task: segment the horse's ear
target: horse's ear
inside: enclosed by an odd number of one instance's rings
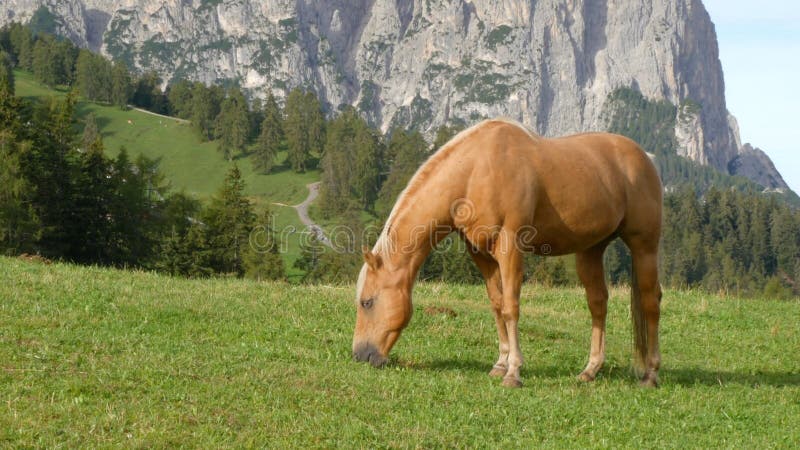
[[[376,270],[380,268],[382,264],[382,260],[380,256],[370,251],[370,249],[366,246],[362,247],[363,258],[365,262],[371,269]]]

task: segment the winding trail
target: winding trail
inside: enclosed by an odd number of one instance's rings
[[[301,203],[293,206],[277,203],[276,204],[280,206],[288,206],[294,208],[297,212],[300,220],[306,227],[309,232],[313,233],[317,240],[328,247],[333,248],[331,242],[327,236],[325,236],[323,229],[311,219],[308,213],[308,209],[311,203],[318,197],[319,193],[320,182],[315,182],[307,185],[309,192],[308,197]]]

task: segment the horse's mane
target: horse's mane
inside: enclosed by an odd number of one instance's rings
[[[404,190],[399,195],[387,219],[384,227],[373,248],[373,252],[383,254],[389,249],[388,240],[388,233],[398,212],[405,208],[408,203],[437,169],[455,150],[463,140],[489,124],[500,122],[518,127],[533,137],[537,137],[534,133],[518,121],[508,118],[497,118],[482,121],[460,132],[432,154],[428,158],[417,170]]]

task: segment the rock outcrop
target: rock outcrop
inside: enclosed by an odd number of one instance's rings
[[[769,159],[739,145],[738,129],[731,125],[725,103],[724,84],[714,26],[700,0],[501,0],[496,1],[438,0],[54,0],[6,0],[0,8],[0,22],[27,20],[43,4],[57,16],[59,31],[81,45],[97,49],[140,70],[156,70],[166,82],[180,77],[207,82],[236,81],[256,97],[271,89],[280,97],[296,86],[313,87],[332,111],[342,104],[354,105],[384,131],[394,126],[415,127],[429,134],[442,123],[471,123],[488,116],[509,116],[528,124],[542,134],[550,136],[603,128],[603,107],[610,92],[619,87],[634,87],[647,97],[696,106],[690,112],[680,107],[676,129],[681,155],[723,171],[744,174],[772,189],[787,187]]]

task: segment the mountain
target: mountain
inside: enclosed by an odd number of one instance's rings
[[[761,150],[740,143],[738,127],[726,107],[723,75],[713,23],[700,0],[500,0],[496,1],[432,0],[5,0],[0,9],[0,23],[45,18],[55,31],[82,45],[126,61],[132,68],[157,71],[166,83],[182,77],[211,83],[238,83],[252,95],[263,97],[270,88],[280,97],[296,86],[312,87],[332,111],[344,104],[355,106],[385,132],[394,126],[415,127],[430,135],[442,123],[471,123],[487,116],[510,116],[531,126],[542,135],[551,136],[605,128],[609,94],[622,87],[635,89],[648,98],[666,100],[679,107],[675,130],[680,155],[727,173],[743,175],[771,189],[789,189],[769,159]]]

